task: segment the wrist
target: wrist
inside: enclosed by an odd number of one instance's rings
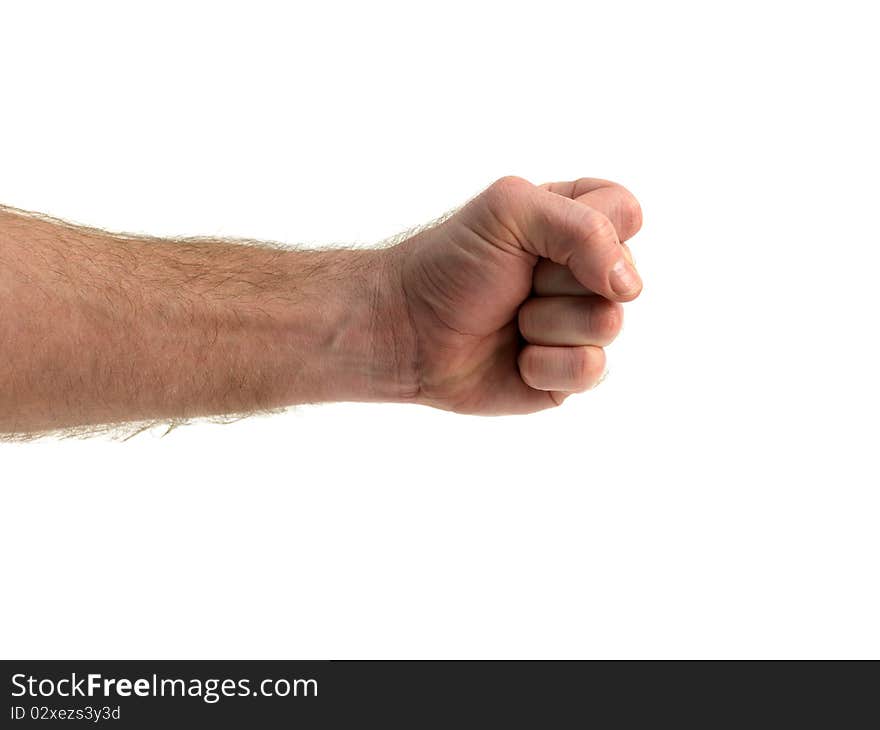
[[[290,360],[287,402],[357,401],[409,402],[419,393],[415,341],[402,284],[399,250],[388,248],[310,252],[291,252],[290,265],[292,279],[290,288],[297,293],[285,317],[285,339]]]
[[[420,387],[417,339],[404,288],[402,258],[405,249],[400,244],[396,246],[365,251],[364,269],[370,304],[369,311],[369,335],[367,339],[367,400],[393,402],[414,402],[419,394]]]

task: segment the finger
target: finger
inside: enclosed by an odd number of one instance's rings
[[[565,295],[578,296],[588,295],[593,293],[578,282],[569,268],[556,263],[548,259],[542,258],[538,262],[533,271],[533,293],[537,296],[561,296]]]
[[[600,212],[572,201],[565,200],[557,196],[555,200],[565,202],[567,206],[557,206],[556,201],[544,200],[539,203],[540,211],[533,220],[540,230],[533,230],[532,239],[543,243],[546,256],[555,262],[567,266],[578,282],[591,291],[616,301],[629,301],[636,298],[642,289],[642,282],[637,272],[625,255],[613,225],[609,219]],[[550,226],[542,226],[545,216],[550,219]]]
[[[527,229],[526,244],[533,243],[535,253],[569,268],[578,282],[588,290],[617,301],[629,301],[637,297],[642,287],[641,281],[633,266],[626,259],[614,226],[610,219],[599,211],[570,199],[531,186],[533,193],[530,201],[523,201],[524,223]],[[525,196],[526,190],[519,192]]]
[[[484,211],[485,219],[510,236],[498,240],[502,246],[514,246],[535,256],[547,258],[570,269],[580,284],[591,291],[616,301],[629,301],[638,297],[642,284],[637,272],[626,260],[613,224],[607,216],[588,206],[536,186],[520,178],[506,176],[492,185],[475,201],[471,211]]]
[[[593,346],[573,347],[553,347],[534,345],[527,345],[520,353],[518,360],[519,369],[522,380],[533,389],[567,393],[584,391],[594,386],[601,378],[605,368],[605,354],[602,348]]]
[[[614,225],[621,243],[624,255],[631,264],[635,265],[629,247],[623,242],[634,235],[641,228],[642,217],[641,210],[637,200],[630,192],[618,184],[598,178],[581,178],[577,180],[544,184],[539,187],[590,206],[606,215]],[[542,258],[536,267],[533,277],[533,292],[539,296],[570,295],[587,295],[592,293],[580,284],[568,268]]]
[[[620,332],[623,320],[623,307],[619,304],[597,296],[555,296],[529,299],[520,307],[518,319],[520,332],[530,344],[552,346],[578,346],[589,345],[604,346],[610,344]]]
[[[539,187],[562,196],[578,201],[602,212],[612,221],[621,241],[625,241],[633,237],[642,226],[642,212],[639,202],[631,192],[619,184],[606,180],[595,178],[581,178],[574,181],[546,183]]]

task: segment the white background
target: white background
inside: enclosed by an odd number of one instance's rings
[[[0,202],[100,226],[137,232],[260,237],[300,243],[374,242],[441,214],[506,173],[539,182],[598,175],[623,182],[642,200],[646,226],[632,244],[646,287],[609,354],[610,376],[597,390],[531,417],[481,419],[408,406],[346,404],[296,409],[280,416],[146,433],[126,443],[95,440],[0,445],[0,653],[4,658],[681,657],[879,657],[880,651],[877,298],[878,230],[877,41],[870,3],[580,2],[568,3],[148,3],[4,4],[0,50]]]

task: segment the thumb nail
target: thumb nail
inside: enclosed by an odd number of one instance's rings
[[[609,282],[612,289],[617,296],[628,296],[634,294],[640,289],[641,283],[640,279],[633,266],[626,259],[622,257],[614,264],[609,275]]]

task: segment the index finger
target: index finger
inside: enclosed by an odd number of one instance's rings
[[[611,220],[621,241],[625,241],[633,237],[642,226],[642,213],[640,204],[634,195],[623,186],[608,180],[586,177],[571,181],[544,183],[538,187],[585,204],[601,212]]]

